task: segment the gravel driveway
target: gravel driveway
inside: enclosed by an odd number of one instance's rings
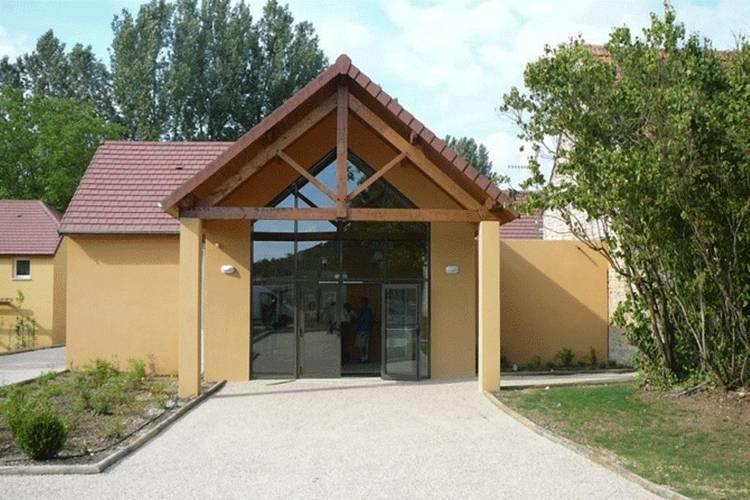
[[[340,379],[328,381],[306,380],[285,383],[258,381],[231,384],[175,424],[169,430],[105,474],[92,476],[0,477],[4,498],[401,498],[654,498],[649,492],[602,467],[538,435],[497,409],[477,391],[476,381],[404,383],[387,382],[377,379]]]
[[[58,372],[65,369],[65,347],[58,347],[13,354],[9,354],[0,356],[0,386],[19,382],[25,380],[34,378],[44,373],[52,371]]]

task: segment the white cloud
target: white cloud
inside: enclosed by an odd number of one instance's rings
[[[9,31],[2,26],[0,26],[0,58],[7,56],[11,59],[14,59],[24,52],[25,38],[24,34],[16,37],[11,37]]]
[[[662,12],[662,0],[570,0],[564,3],[557,0],[453,0],[434,2],[419,0],[380,0],[379,5],[343,1],[338,7],[328,0],[328,8],[307,10],[300,16],[311,20],[317,28],[323,48],[332,59],[342,52],[348,53],[355,63],[439,135],[472,136],[486,144],[497,169],[519,182],[524,171],[505,169],[508,164],[526,163],[525,154],[518,153],[517,132],[510,120],[496,112],[503,94],[512,87],[522,85],[525,66],[540,56],[545,44],[555,45],[579,34],[592,43],[604,43],[613,27],[628,25],[636,35],[649,23],[649,12]],[[745,0],[717,0],[714,4],[692,0],[677,0],[675,4],[679,20],[685,23],[689,31],[698,31],[714,40],[716,47],[732,47],[735,34],[750,32],[750,3]]]

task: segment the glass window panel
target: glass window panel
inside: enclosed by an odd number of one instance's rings
[[[376,279],[383,279],[385,275],[385,254],[386,246],[384,241],[368,239],[354,239],[342,241],[343,249],[342,261],[343,265],[343,279],[363,280]]]
[[[298,221],[298,233],[330,233],[331,238],[335,237],[336,233],[336,225],[327,220],[316,220],[312,221]]]
[[[294,221],[288,220],[258,220],[253,225],[253,232],[256,233],[265,232],[288,233],[294,233]]]
[[[338,279],[339,275],[339,252],[338,241],[332,240],[327,241],[302,241],[298,242],[298,252],[297,256],[298,262],[297,268],[298,270],[296,278],[309,280],[328,281]]]
[[[416,377],[417,373],[419,319],[418,288],[414,286],[386,286],[385,293],[385,326],[386,350],[385,369],[387,374],[397,376]]]
[[[284,241],[255,241],[253,244],[253,262],[252,277],[253,281],[257,281],[267,279],[285,279],[292,280],[294,272],[294,242]]]
[[[315,207],[326,208],[330,208],[335,206],[335,202],[313,184],[308,181],[303,179],[298,190],[301,199],[305,199],[308,205]],[[325,186],[335,193],[337,191],[336,184],[336,167],[334,161],[322,169],[316,176]]]
[[[294,288],[291,283],[284,284],[257,284],[252,286],[252,346],[253,358],[252,363],[253,377],[263,377],[296,376],[296,336],[294,320],[295,310]]]
[[[415,240],[392,240],[388,242],[387,255],[387,269],[388,279],[393,280],[415,279],[421,281],[428,278],[427,274],[427,246],[425,241]]]

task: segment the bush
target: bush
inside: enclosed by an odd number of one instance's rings
[[[563,367],[568,367],[572,366],[574,357],[575,357],[573,352],[569,347],[564,347],[556,354],[555,358],[559,365]]]
[[[14,433],[14,438],[17,445],[27,456],[35,460],[42,460],[54,457],[64,446],[67,439],[67,432],[63,423],[58,415],[47,409],[38,409],[26,413],[18,424]]]
[[[38,409],[38,402],[29,396],[27,387],[23,386],[16,386],[8,392],[2,407],[2,413],[6,424],[12,435],[16,435],[21,425],[29,414]]]

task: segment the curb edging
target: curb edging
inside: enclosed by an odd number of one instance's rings
[[[660,497],[672,500],[689,500],[689,498],[674,491],[666,486],[660,485],[642,477],[627,469],[604,454],[593,448],[575,442],[551,431],[534,422],[527,417],[514,410],[500,400],[491,392],[482,391],[486,398],[500,410],[534,432],[541,436],[565,447],[577,454],[615,473],[625,479],[636,484]]]
[[[24,465],[0,466],[0,476],[9,475],[86,475],[102,473],[150,441],[188,412],[203,402],[225,385],[226,379],[216,383],[197,397],[188,402],[155,426],[137,438],[128,445],[92,464],[82,464],[66,465],[62,464],[48,465]]]

